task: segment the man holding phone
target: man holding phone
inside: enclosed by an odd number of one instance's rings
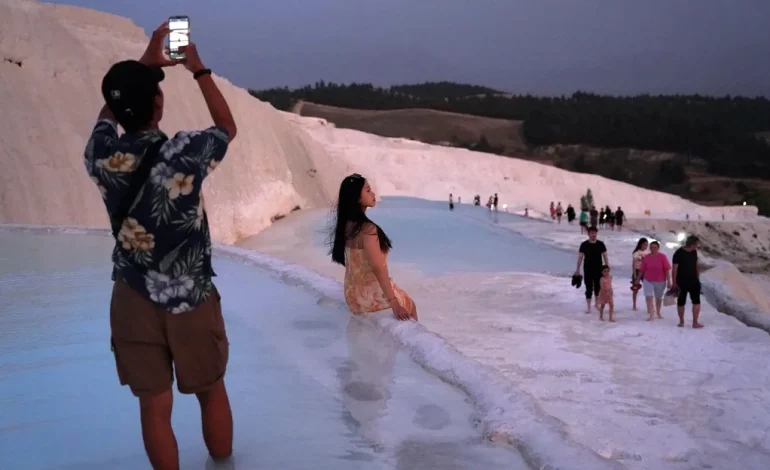
[[[163,42],[170,30],[165,22],[153,33],[147,49],[139,61],[127,60],[113,65],[102,80],[102,91],[105,101],[85,151],[86,168],[102,194],[116,241],[112,256],[114,284],[110,310],[111,339],[120,383],[128,386],[139,399],[143,441],[150,461],[154,469],[179,469],[178,447],[171,425],[174,371],[180,393],[197,395],[201,409],[204,440],[212,457],[220,460],[231,456],[233,432],[232,415],[224,381],[229,349],[219,295],[212,281],[211,244],[208,222],[201,192],[203,179],[221,162],[237,130],[229,107],[193,44],[184,47],[184,60],[169,60],[163,53]],[[201,131],[181,131],[170,139],[157,127],[163,115],[164,97],[159,85],[165,76],[162,68],[183,63],[198,84],[215,126]],[[118,135],[118,123],[126,132]]]

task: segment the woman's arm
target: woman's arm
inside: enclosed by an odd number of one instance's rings
[[[361,233],[363,240],[363,247],[365,256],[369,263],[387,299],[392,303],[395,298],[395,292],[393,291],[386,262],[386,257],[380,248],[376,227],[368,223]]]

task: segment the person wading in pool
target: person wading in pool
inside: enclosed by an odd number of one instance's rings
[[[367,217],[366,210],[376,205],[376,197],[371,187],[364,177],[358,174],[354,174],[345,178],[341,184],[336,210],[336,218],[331,236],[331,253],[332,261],[345,267],[344,292],[346,301],[352,313],[359,314],[381,311],[390,308],[397,319],[402,320],[417,319],[417,309],[412,299],[390,279],[387,261],[387,255],[392,247],[391,241],[380,227]]]
[[[674,284],[679,290],[677,302],[677,306],[679,321],[678,327],[683,327],[684,323],[685,307],[688,293],[692,302],[693,328],[703,328],[703,325],[698,322],[700,311],[700,301],[701,285],[699,277],[698,258],[697,251],[699,243],[698,237],[693,235],[687,238],[684,247],[680,247],[674,254],[672,259]]]
[[[581,265],[583,265],[583,277],[586,290],[585,294],[586,296],[587,314],[591,312],[591,300],[593,296],[596,302],[595,307],[599,310],[599,301],[600,285],[603,266],[609,266],[607,250],[605,244],[601,241],[597,239],[598,230],[594,225],[588,228],[589,239],[580,245],[575,275],[579,274]]]
[[[139,61],[123,61],[112,66],[101,82],[105,102],[85,151],[85,166],[100,191],[110,219],[116,243],[112,253],[114,282],[110,311],[111,342],[120,383],[128,386],[139,401],[142,434],[147,455],[154,469],[177,470],[179,466],[177,442],[171,425],[174,371],[181,394],[196,394],[200,405],[204,441],[213,459],[228,458],[232,452],[233,426],[231,410],[224,380],[229,348],[219,295],[212,281],[211,246],[208,222],[201,191],[202,182],[225,156],[228,146],[236,136],[236,126],[229,107],[208,70],[203,65],[193,44],[186,48],[184,65],[191,73],[187,79],[196,82],[208,106],[214,126],[195,132],[179,132],[171,140],[157,127],[163,115],[164,97],[159,84],[165,78],[161,67],[176,65],[181,62],[168,60],[163,53],[163,41],[169,30],[166,22],[153,33],[147,50]],[[118,123],[126,132],[119,136]]]

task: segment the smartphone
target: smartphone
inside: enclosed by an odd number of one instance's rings
[[[190,24],[188,16],[173,16],[168,19],[169,33],[169,54],[170,58],[176,60],[185,58],[184,53],[180,52],[178,48],[189,45]]]

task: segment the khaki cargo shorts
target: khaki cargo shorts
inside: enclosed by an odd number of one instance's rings
[[[179,314],[172,314],[144,297],[121,281],[114,282],[110,311],[111,341],[121,385],[128,385],[136,397],[149,397],[171,389],[173,382],[173,374],[175,369],[179,392],[186,394],[202,393],[209,390],[224,377],[228,360],[229,346],[221,309],[220,296],[215,287],[206,301],[193,310]]]

